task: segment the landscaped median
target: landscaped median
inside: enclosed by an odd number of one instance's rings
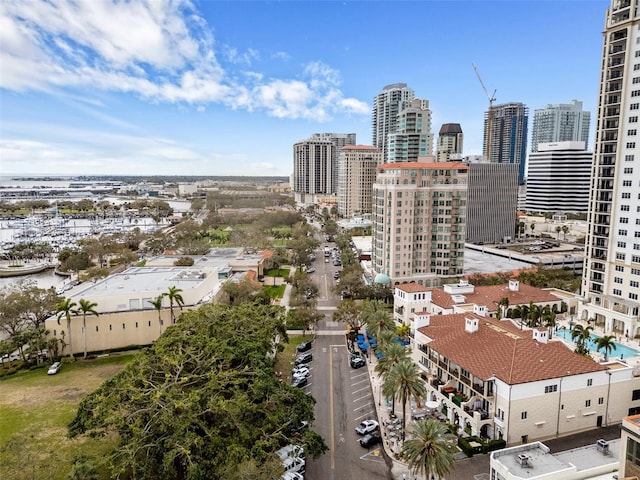
[[[65,364],[57,375],[47,375],[47,368],[39,368],[27,371],[21,371],[0,379],[0,478],[16,480],[37,478],[51,480],[63,480],[72,468],[73,461],[80,455],[101,456],[113,446],[109,438],[87,438],[71,440],[67,438],[67,426],[73,419],[81,399],[123,368],[134,356],[122,354],[91,360],[81,360]]]

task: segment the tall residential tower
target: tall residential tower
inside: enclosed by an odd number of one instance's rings
[[[603,43],[594,158],[591,174],[591,193],[588,218],[588,231],[585,248],[586,260],[582,284],[583,305],[580,314],[583,320],[592,319],[604,325],[605,333],[619,332],[633,338],[640,334],[640,141],[638,134],[640,111],[640,0],[613,0],[606,14]]]
[[[383,154],[383,161],[387,162],[388,148],[388,135],[397,131],[398,115],[405,107],[407,103],[415,98],[414,91],[408,87],[406,83],[396,83],[385,86],[382,91],[374,98],[372,115],[373,143]]]
[[[372,186],[376,178],[376,169],[382,162],[382,155],[377,147],[361,145],[349,145],[342,148],[338,163],[338,213],[344,217],[350,217],[355,214],[371,213]]]
[[[534,111],[532,131],[531,152],[537,152],[539,143],[550,143],[570,141],[577,141],[584,142],[586,151],[588,145],[590,122],[590,112],[582,110],[582,101],[573,100],[570,104],[562,104],[548,105],[543,109],[539,109]]]
[[[463,133],[460,124],[456,123],[448,123],[441,126],[437,143],[437,150],[436,154],[438,162],[449,161],[452,155],[461,154],[463,153]]]
[[[491,107],[491,116],[489,112],[485,112],[483,151],[486,151],[487,141],[490,136],[489,161],[496,163],[510,163],[519,165],[519,183],[523,184],[525,173],[526,151],[528,129],[528,108],[522,103],[508,103]],[[491,117],[491,124],[489,125],[489,117]]]

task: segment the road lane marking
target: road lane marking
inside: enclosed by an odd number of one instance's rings
[[[330,401],[331,435],[330,447],[331,453],[331,463],[331,469],[334,470],[335,468],[335,437],[334,412],[333,389],[333,383],[332,360],[332,353],[330,350],[330,360],[329,364],[330,380]]]

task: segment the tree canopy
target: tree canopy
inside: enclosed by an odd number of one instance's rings
[[[275,376],[273,356],[279,340],[287,338],[283,319],[284,313],[282,307],[246,304],[241,306],[209,305],[182,314],[178,323],[168,328],[152,346],[145,350],[122,372],[109,380],[82,401],[69,429],[71,437],[82,434],[118,434],[119,444],[108,457],[112,475],[143,479],[235,479],[245,470],[257,471],[255,478],[278,479],[284,470],[274,453],[279,447],[292,441],[288,434],[289,427],[313,420],[314,398],[282,382]],[[318,456],[327,450],[321,437],[311,430],[305,430],[300,439],[309,455]]]

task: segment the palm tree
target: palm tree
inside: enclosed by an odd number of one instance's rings
[[[402,421],[402,434],[404,440],[404,435],[406,423],[406,405],[412,396],[418,401],[425,400],[427,394],[425,385],[418,372],[418,369],[414,362],[409,359],[404,359],[394,364],[385,377],[383,385],[383,394],[389,391],[393,391],[393,397],[399,399],[401,403],[403,416]]]
[[[86,360],[87,354],[87,343],[86,320],[86,315],[91,314],[97,316],[99,316],[98,312],[95,309],[97,303],[88,301],[90,300],[80,299],[79,302],[78,309],[74,312],[77,314],[82,312],[83,318],[83,326],[84,348],[84,357]]]
[[[596,343],[596,351],[604,350],[604,357],[605,362],[608,361],[608,358],[611,352],[617,348],[615,342],[613,341],[615,337],[612,335],[605,335],[605,336],[597,338]]]
[[[455,466],[456,437],[450,433],[445,425],[436,420],[426,419],[412,423],[412,438],[404,442],[402,449],[403,454],[408,460],[408,466],[415,475],[424,475],[428,479],[436,475],[440,478],[452,471]]]
[[[184,301],[182,295],[181,296],[182,289],[173,286],[169,287],[168,291],[165,295],[169,298],[171,317],[171,323],[175,325],[175,317],[173,309],[174,302],[182,311],[182,306],[184,305]]]
[[[570,230],[568,226],[567,225],[563,225],[561,228],[563,233],[564,240],[566,241],[566,235],[569,231]]]
[[[531,328],[538,326],[541,313],[541,308],[537,305],[530,301],[528,311],[529,309],[529,315],[528,326]]]
[[[541,317],[541,321],[544,325],[544,326],[548,328],[549,336],[550,340],[552,337],[553,328],[556,324],[556,313],[553,309],[548,306],[550,305],[546,305],[542,308]]]
[[[149,303],[156,309],[158,313],[159,326],[160,336],[162,333],[162,326],[161,311],[162,307],[163,299],[166,294],[161,294],[154,300],[148,300],[148,304]]]
[[[593,327],[589,326],[585,327],[580,324],[576,324],[573,328],[571,332],[571,336],[572,340],[576,343],[576,347],[575,352],[582,355],[587,355],[589,352],[586,342],[590,339],[590,335]]]
[[[66,319],[67,333],[69,336],[69,342],[68,342],[70,353],[70,357],[73,358],[72,336],[70,331],[71,327],[71,315],[76,313],[75,306],[76,308],[76,303],[69,298],[65,298],[63,301],[59,302],[56,306],[57,319],[58,325],[60,325],[60,321],[63,316]]]
[[[396,342],[392,342],[380,348],[383,355],[379,360],[375,368],[375,372],[385,377],[395,364],[401,361],[409,358],[409,350],[401,344]]]
[[[498,301],[498,306],[497,317],[499,320],[505,317],[509,306],[509,298],[507,297],[503,297]]]

